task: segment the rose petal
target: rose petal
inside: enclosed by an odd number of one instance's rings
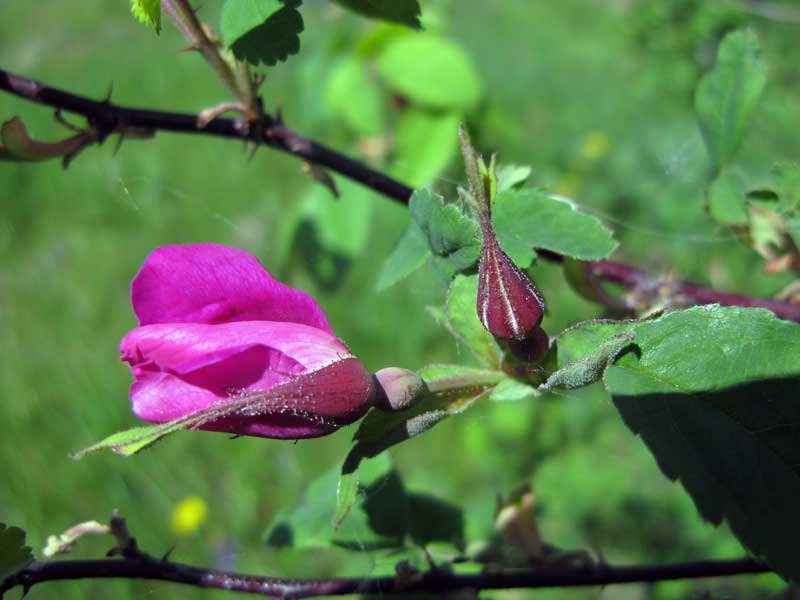
[[[336,337],[316,328],[294,323],[259,321],[251,322],[242,321],[217,325],[195,324],[165,324],[149,325],[135,329],[124,338],[120,346],[123,360],[131,364],[131,369],[136,380],[130,391],[134,413],[143,420],[160,423],[176,419],[228,398],[230,394],[245,391],[264,391],[292,380],[299,375],[351,357],[349,350]],[[332,414],[341,414],[344,409],[334,405]]]
[[[238,321],[276,321],[298,323],[333,333],[324,313],[317,303],[306,293],[286,286],[272,277],[254,256],[244,251],[214,244],[181,245],[161,246],[150,254],[132,283],[131,296],[134,309],[141,325],[164,323],[222,323]]]

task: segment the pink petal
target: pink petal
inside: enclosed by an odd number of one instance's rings
[[[316,328],[294,323],[259,321],[241,321],[216,325],[198,324],[157,324],[136,328],[125,337],[120,346],[123,360],[130,363],[135,380],[130,391],[134,413],[143,420],[159,423],[176,419],[229,398],[230,394],[264,392],[269,414],[221,419],[201,428],[239,434],[289,438],[313,437],[326,434],[362,415],[372,403],[374,390],[371,376],[365,368],[336,337]],[[277,389],[273,396],[268,395],[271,389]]]
[[[333,333],[324,313],[317,303],[305,292],[291,288],[273,278],[254,256],[242,250],[214,244],[198,244],[182,246],[176,245],[158,247],[148,257],[132,283],[131,296],[134,309],[141,325],[164,323],[205,323],[209,324],[256,320],[298,323]]]

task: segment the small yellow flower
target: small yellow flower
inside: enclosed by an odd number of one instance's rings
[[[601,131],[595,131],[590,133],[585,137],[581,146],[580,153],[583,158],[591,161],[595,161],[600,159],[607,155],[610,149],[610,140],[607,134]]]
[[[207,506],[204,500],[197,496],[188,496],[176,504],[172,512],[171,519],[171,526],[173,531],[180,535],[187,535],[192,533],[198,529],[205,521],[207,517]]]

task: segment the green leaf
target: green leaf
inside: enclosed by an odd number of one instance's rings
[[[744,184],[740,176],[735,171],[724,171],[711,184],[708,191],[708,209],[712,218],[719,223],[727,225],[743,225],[747,224],[749,217],[744,191]]]
[[[405,547],[409,540],[421,545],[436,541],[448,542],[459,547],[463,544],[463,515],[458,507],[433,497],[409,492],[398,472],[394,470],[387,454],[363,462],[358,471],[358,480],[354,485],[351,470],[345,484],[354,500],[348,517],[339,521],[337,530],[331,526],[331,515],[338,514],[335,495],[339,469],[331,469],[310,483],[301,501],[277,516],[269,527],[266,539],[267,544],[278,548],[291,547],[300,548],[338,546],[357,551]],[[343,485],[340,479],[338,490]]]
[[[598,319],[579,323],[565,330],[558,335],[555,344],[557,348],[557,367],[560,369],[571,363],[582,360],[592,355],[601,344],[613,337],[635,331],[635,327],[643,321],[631,320],[621,321],[606,319]]]
[[[31,564],[34,560],[30,547],[25,545],[25,540],[26,536],[25,531],[17,527],[8,526],[4,523],[0,523],[0,582]]]
[[[497,191],[500,192],[513,189],[519,187],[527,181],[531,174],[532,168],[526,165],[519,165],[510,164],[506,165],[499,165],[497,168]]]
[[[428,387],[428,393],[417,405],[406,411],[392,413],[371,410],[360,423],[354,437],[356,443],[351,452],[352,457],[373,457],[394,445],[423,433],[448,416],[460,413],[468,409],[473,403],[506,377],[502,372],[451,365],[431,365],[421,370],[419,374]]]
[[[781,210],[786,211],[793,211],[797,209],[800,204],[800,164],[790,162],[778,163],[773,167],[772,171],[777,178],[779,183],[781,206]]]
[[[630,347],[635,337],[634,333],[628,332],[618,334],[602,342],[587,356],[569,363],[559,369],[550,375],[544,384],[540,386],[539,390],[562,389],[573,389],[586,386],[600,380],[606,370],[614,361],[624,349]]]
[[[158,34],[161,29],[161,17],[160,0],[131,0],[131,10],[135,17],[142,23],[153,28]]]
[[[476,308],[478,284],[478,275],[469,276],[457,275],[453,280],[448,291],[446,309],[449,329],[454,336],[466,346],[483,366],[490,368],[499,368],[502,356],[502,352],[492,335],[487,331],[478,318]]]
[[[795,549],[800,530],[796,504],[800,489],[800,325],[778,319],[768,310],[712,306],[704,306],[676,312],[636,326],[636,341],[641,357],[629,352],[606,371],[605,381],[626,424],[646,442],[667,477],[680,480],[695,502],[703,517],[716,524],[726,519],[741,542],[785,578],[800,581],[800,556]]]
[[[396,124],[394,155],[392,172],[416,188],[428,184],[441,174],[457,154],[457,139],[456,135],[459,119],[458,115],[451,113],[438,114],[419,108],[411,107],[403,112]]]
[[[787,228],[788,232],[792,239],[796,247],[800,248],[800,216],[795,216],[787,222]]]
[[[408,204],[413,218],[425,235],[436,262],[436,267],[445,272],[448,278],[457,273],[473,266],[480,256],[480,243],[476,237],[475,225],[472,220],[462,214],[457,205],[453,204],[445,205],[442,197],[427,189],[422,189],[414,192]]]
[[[421,25],[419,19],[421,12],[418,0],[333,0],[338,4],[350,10],[371,18],[375,18],[406,25],[413,28],[419,29]]]
[[[221,29],[226,45],[230,48],[237,59],[256,65],[262,62],[270,67],[280,61],[285,61],[289,55],[298,53],[300,45],[299,36],[304,27],[301,15],[296,9],[301,1],[259,0],[226,0],[223,8]]]
[[[492,217],[497,238],[501,246],[517,265],[523,268],[528,267],[535,256],[534,246],[584,260],[596,260],[604,258],[611,254],[617,246],[611,231],[596,218],[580,213],[572,203],[564,199],[552,197],[533,189],[507,190],[498,194]]]
[[[489,399],[498,402],[514,402],[527,400],[540,395],[534,387],[521,381],[511,378],[507,378],[496,385],[492,390]]]
[[[88,455],[105,450],[110,450],[125,457],[134,455],[168,435],[184,428],[182,425],[173,428],[160,425],[136,427],[110,435],[99,442],[70,455],[73,459],[78,460]]]
[[[384,100],[376,82],[369,75],[364,62],[356,56],[348,55],[337,62],[332,68],[324,92],[324,96],[329,109],[334,117],[341,120],[359,136],[377,136],[385,130]]]
[[[760,57],[760,50],[756,35],[750,31],[737,31],[727,35],[720,44],[714,68],[700,81],[695,94],[695,108],[707,146],[717,170],[730,162],[743,138],[766,82],[766,67]]]
[[[416,223],[412,222],[406,231],[397,243],[383,265],[377,284],[377,290],[382,291],[390,287],[411,274],[424,264],[431,255],[426,236]]]
[[[327,251],[347,259],[352,259],[360,255],[366,246],[370,233],[374,206],[372,192],[344,178],[335,177],[335,183],[340,192],[341,200],[334,199],[325,188],[318,186],[310,187],[303,201],[301,212],[301,221],[305,220],[312,224],[318,243]]]
[[[347,519],[342,518],[335,529],[333,516],[337,513],[337,493],[340,470],[337,466],[332,468],[310,482],[301,500],[289,508],[276,515],[266,534],[266,544],[278,548],[292,547],[296,548],[327,547],[334,545],[355,549],[363,549],[400,546],[407,521],[407,508],[405,504],[405,492],[399,477],[393,469],[388,454],[362,463],[358,473],[360,481],[355,482],[355,494],[359,509],[351,511]]]
[[[391,41],[377,58],[377,68],[380,75],[391,89],[405,96],[413,103],[440,110],[468,111],[476,105],[481,95],[481,83],[475,67],[461,47],[451,41],[430,32],[400,37]]]

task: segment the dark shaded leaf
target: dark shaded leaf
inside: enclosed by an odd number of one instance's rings
[[[371,18],[375,18],[398,23],[417,29],[421,27],[419,20],[421,12],[418,0],[332,0],[338,4],[350,10]]]
[[[778,319],[769,310],[707,306],[671,313],[658,319],[636,325],[636,342],[641,354],[628,353],[606,371],[605,381],[627,425],[644,439],[667,477],[679,479],[694,500],[702,516],[715,524],[726,519],[741,542],[788,580],[800,581],[800,556],[795,549],[800,530],[796,500],[800,495],[800,347],[800,325]]]
[[[261,63],[271,66],[280,61],[285,61],[289,55],[296,54],[300,46],[299,35],[303,30],[304,26],[302,18],[297,8],[299,1],[259,0],[226,0],[222,16],[222,34],[226,44],[232,51],[236,58],[254,65]]]

